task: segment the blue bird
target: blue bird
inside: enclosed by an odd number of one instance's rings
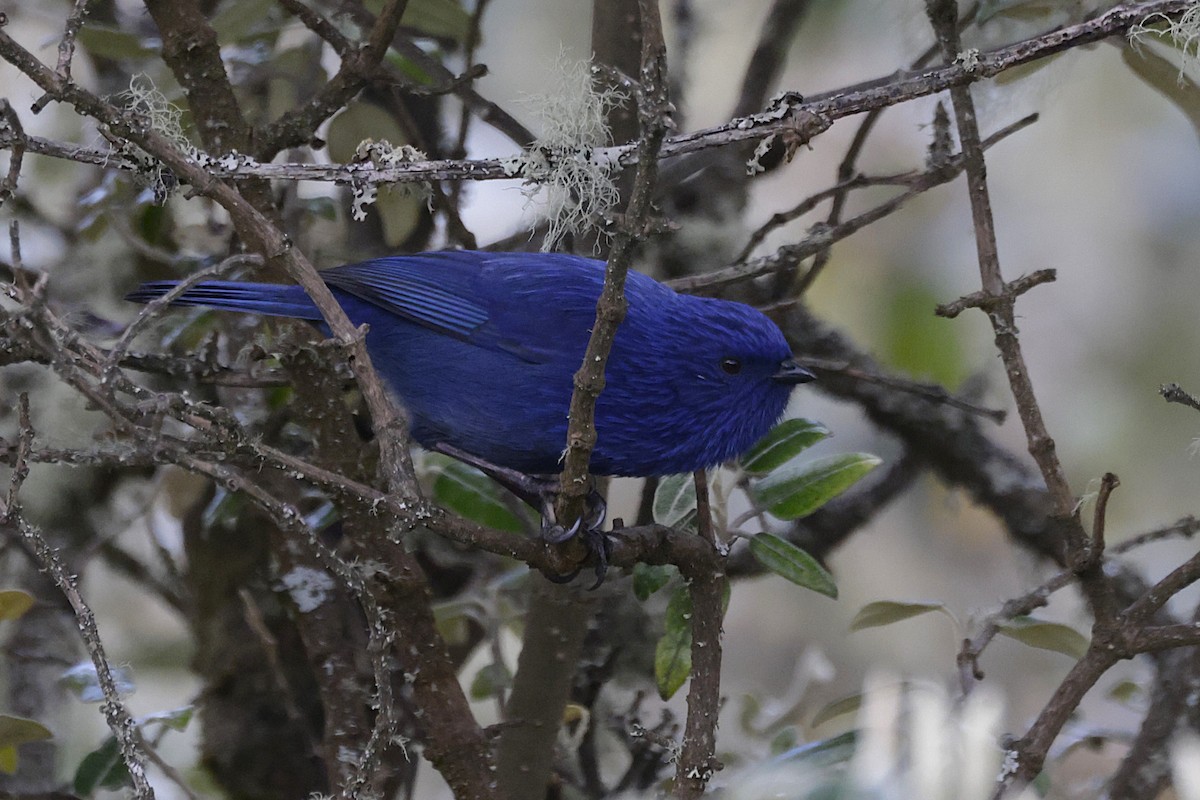
[[[585,351],[603,281],[604,262],[569,255],[448,251],[389,257],[323,270],[322,276],[354,325],[369,324],[366,345],[374,364],[408,411],[413,439],[428,449],[465,453],[491,465],[530,475],[557,473],[565,445],[572,380]],[[595,475],[650,476],[688,472],[720,464],[745,452],[780,419],[793,386],[815,377],[796,363],[780,329],[758,310],[741,303],[683,295],[644,275],[630,271],[627,281],[628,314],[616,333],[606,372],[606,385],[596,405],[597,443],[589,465]],[[197,284],[174,303],[296,318],[322,325],[320,313],[300,286],[216,281]],[[146,283],[126,298],[145,303],[170,291],[175,282]]]

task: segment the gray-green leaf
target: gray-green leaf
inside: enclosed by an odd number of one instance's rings
[[[676,568],[669,565],[654,565],[639,563],[634,566],[633,575],[633,587],[636,597],[643,602],[668,583],[676,572]]]
[[[661,477],[656,489],[652,509],[653,520],[659,524],[684,530],[696,530],[696,512],[697,504],[693,474],[677,474]]]
[[[1001,626],[997,632],[1032,647],[1057,652],[1078,659],[1083,657],[1089,646],[1089,639],[1068,625],[1045,621],[1029,617],[1019,617]]]
[[[688,678],[691,668],[691,655],[692,633],[691,623],[692,607],[690,595],[686,587],[680,587],[673,594],[667,608],[664,633],[657,643],[655,658],[655,679],[660,696],[665,700],[673,696]]]
[[[845,491],[881,463],[881,459],[873,455],[862,453],[851,453],[825,457],[802,463],[792,462],[751,484],[751,491],[758,504],[780,519],[791,520],[805,516]]]
[[[881,627],[931,612],[942,612],[955,619],[942,603],[925,602],[875,601],[867,604],[858,611],[850,625],[851,632],[874,627]]]
[[[516,533],[524,531],[522,520],[501,500],[500,487],[484,474],[459,462],[452,461],[446,464],[434,482],[433,493],[438,503],[464,517],[495,529]]]
[[[835,599],[837,598],[837,587],[830,573],[813,557],[797,546],[775,535],[766,532],[755,535],[750,541],[750,550],[753,556],[768,569],[795,584]]]
[[[781,466],[812,445],[830,436],[831,432],[819,422],[801,418],[786,420],[774,428],[754,445],[741,459],[742,468],[747,472],[754,475],[763,475]]]
[[[34,605],[34,598],[28,593],[22,590],[2,590],[0,594],[0,621],[18,619]]]
[[[863,699],[863,694],[855,694],[832,701],[819,710],[810,722],[810,727],[816,727],[830,720],[843,715],[857,712],[861,706]]]

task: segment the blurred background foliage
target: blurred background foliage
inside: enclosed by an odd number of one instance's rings
[[[1122,477],[1108,514],[1112,542],[1196,512],[1198,417],[1157,397],[1160,383],[1200,386],[1200,333],[1195,306],[1200,293],[1200,211],[1197,95],[1167,48],[1150,45],[1143,56],[1116,41],[1071,51],[1017,75],[975,86],[985,135],[1035,110],[1041,120],[987,152],[1001,260],[1009,277],[1052,266],[1059,280],[1020,299],[1019,325],[1035,387],[1074,489],[1085,495],[1106,470]],[[815,717],[830,702],[860,691],[869,673],[943,682],[952,677],[961,631],[946,615],[930,614],[850,634],[855,615],[872,600],[922,601],[970,621],[1029,588],[1049,567],[1013,547],[993,517],[933,479],[921,480],[828,559],[841,594],[835,601],[771,577],[735,583],[726,620],[724,759],[730,767],[763,758],[770,749],[848,730],[853,716]],[[931,191],[839,245],[807,298],[814,310],[898,373],[976,392],[982,405],[1012,409],[983,315],[938,319],[932,308],[978,288],[969,208],[962,180]],[[140,280],[181,274],[228,252],[231,229],[218,207],[177,193],[159,207],[152,192],[114,173],[31,156],[8,214],[20,218],[25,264],[52,274],[51,294],[94,332],[113,328],[136,312],[119,298]],[[68,540],[93,542],[92,558],[109,538],[147,559],[159,548],[179,556],[181,515],[205,490],[200,480],[171,471],[135,474],[39,465],[25,487],[29,516]],[[909,64],[932,41],[920,0],[818,0],[792,43],[782,88],[811,94],[891,73]],[[135,675],[134,712],[162,712],[195,700],[191,642],[175,608],[98,559],[83,570],[110,657]],[[270,120],[332,75],[337,59],[271,0],[227,0],[210,4],[225,63],[250,121]],[[350,221],[348,192],[322,183],[284,187],[283,216],[293,239],[322,267],[370,255],[463,243],[463,235],[429,213],[441,201],[382,190],[364,223]],[[591,23],[586,5],[527,0],[491,0],[475,57],[489,67],[476,89],[539,134],[528,98],[543,92],[561,52],[587,58]],[[683,130],[727,121],[768,1],[664,3],[671,67],[684,92],[676,100]],[[287,152],[285,157],[348,160],[364,138],[415,145],[432,156],[456,156],[459,107],[455,101],[367,92],[320,130],[328,150]],[[181,91],[158,56],[157,30],[139,3],[95,2],[73,66],[78,81],[110,96],[126,90],[134,73],[182,108]],[[671,235],[728,259],[770,215],[831,184],[856,126],[845,121],[819,137],[789,165],[751,183],[748,209],[735,219],[689,223]],[[1021,730],[1072,664],[1063,654],[999,639],[984,656],[987,683],[1005,698],[1001,728]],[[507,238],[522,247],[538,213],[514,181],[462,185],[461,223],[482,246]],[[890,108],[870,138],[859,167],[866,173],[903,172],[925,164],[935,98]],[[100,418],[68,390],[52,391],[42,370],[26,366],[0,370],[5,412],[18,391],[39,390],[34,425],[51,443],[91,438]],[[985,2],[969,45],[988,47],[1034,35],[1104,3]],[[456,0],[412,0],[404,20],[429,57],[460,73],[471,17]],[[820,419],[836,435],[813,448],[817,455],[861,450],[894,459],[899,450],[851,409],[806,390],[795,393],[791,415]],[[1136,723],[1145,670],[1137,661],[1119,666],[1086,701],[1083,728],[1120,730]],[[69,3],[0,2],[15,39],[45,45],[38,55],[50,61]],[[93,707],[73,703],[48,723],[63,749],[58,769],[66,772],[103,741],[107,733]],[[42,115],[23,117],[29,134],[98,145],[101,135],[68,110],[52,105]],[[214,346],[210,313],[175,314],[161,346],[195,350]],[[471,157],[510,155],[517,145],[488,125],[475,123],[462,148]],[[1134,556],[1149,578],[1158,578],[1195,548],[1170,541]],[[1121,749],[1109,746],[1071,756],[1064,772],[1082,778],[1110,771]],[[1066,590],[1042,616],[1085,630],[1088,622],[1077,597]],[[823,215],[822,208],[768,236],[758,253],[797,239]],[[0,85],[17,104],[40,94],[8,65],[0,65]],[[168,761],[192,764],[193,730],[161,740]],[[417,84],[439,82],[419,59],[392,53],[390,63]],[[471,487],[472,474],[455,466],[436,470],[446,498]],[[523,510],[499,503],[491,524],[514,531],[530,524]],[[1012,418],[992,433],[1015,453],[1026,450],[1020,425]],[[484,654],[463,672],[468,682],[505,679]],[[851,198],[851,212],[890,193],[878,187]],[[230,511],[219,495],[208,505],[212,516]],[[224,321],[257,335],[256,321]],[[502,648],[510,660],[516,640],[506,633]],[[1184,614],[1196,594],[1175,598]],[[613,514],[633,517],[618,497]],[[638,266],[655,274],[652,256]]]

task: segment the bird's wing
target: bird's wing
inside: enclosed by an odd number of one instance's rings
[[[584,351],[603,277],[603,263],[579,257],[553,254],[505,254],[468,251],[447,251],[383,258],[326,270],[321,274],[330,285],[417,324],[485,348],[504,351],[532,363],[542,363],[569,355],[572,360]]]
[[[431,253],[412,256],[388,257],[324,270],[321,275],[328,284],[413,322],[454,337],[466,339],[489,319],[489,312],[475,285],[478,268],[470,266],[464,259],[446,257],[460,255],[456,253]]]

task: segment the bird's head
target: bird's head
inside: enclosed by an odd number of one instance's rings
[[[668,317],[669,324],[637,344],[640,357],[629,361],[640,374],[624,386],[638,395],[629,405],[654,414],[656,420],[669,420],[669,430],[661,430],[661,441],[670,441],[677,452],[663,455],[671,466],[661,472],[684,472],[724,462],[744,453],[780,420],[795,385],[813,380],[815,376],[797,363],[779,327],[758,310],[743,304],[707,298],[678,296]]]

